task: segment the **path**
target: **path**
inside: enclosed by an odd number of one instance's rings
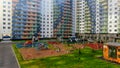
[[[0,42],[0,68],[19,68],[18,63],[17,65],[17,61],[14,54],[12,50],[12,46],[11,48],[12,43],[10,42]]]

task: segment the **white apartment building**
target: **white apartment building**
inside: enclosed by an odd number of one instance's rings
[[[120,33],[120,0],[108,0],[108,33]]]
[[[48,38],[53,37],[53,0],[41,0],[41,11],[40,11],[42,16],[40,17],[42,18],[41,23],[42,21],[41,26],[41,37],[44,38]]]
[[[75,15],[76,13],[76,20],[75,18],[76,22],[75,26],[77,27],[75,27],[76,29],[76,33],[84,33],[85,28],[84,30],[85,22],[85,8],[86,4],[85,6],[85,0],[76,0],[75,4],[76,3],[75,7],[76,5]]]
[[[0,38],[1,40],[3,36],[11,36],[12,30],[12,0],[0,0]]]
[[[76,33],[120,33],[120,0],[78,0],[74,3],[76,3],[76,20],[75,18],[76,22]]]
[[[78,0],[74,3],[76,3],[76,13],[75,11],[76,15],[76,28],[75,26],[76,30],[76,33],[99,33],[100,31],[100,22],[99,7],[99,0],[94,0],[96,1],[92,0]]]
[[[96,0],[96,10],[95,8],[96,12],[96,28],[95,26],[96,31],[94,32],[99,33],[100,33],[100,13],[99,15],[100,11],[99,9],[100,9],[99,3],[100,5],[99,0]]]

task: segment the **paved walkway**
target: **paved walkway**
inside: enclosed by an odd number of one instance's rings
[[[12,50],[12,46],[11,48],[12,43],[10,42],[0,42],[0,68],[19,68],[18,63],[17,65],[17,61],[14,54]]]

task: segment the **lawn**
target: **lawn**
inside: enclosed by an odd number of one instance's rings
[[[120,68],[120,65],[113,63],[107,61],[97,57],[103,56],[102,55],[102,50],[100,50],[96,51],[92,50],[89,48],[88,47],[80,50],[80,52],[77,50],[75,50],[72,54],[68,54],[61,56],[51,57],[39,59],[27,60],[23,60],[22,56],[20,54],[17,49],[15,45],[13,45],[13,47],[19,62],[21,66],[21,68]],[[80,55],[77,53],[81,53]]]

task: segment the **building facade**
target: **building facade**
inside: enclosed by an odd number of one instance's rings
[[[54,12],[53,23],[54,21],[53,31],[54,33],[53,34],[56,39],[56,37],[60,37],[60,36],[64,38],[67,38],[71,36],[72,34],[72,0],[54,0],[53,3],[54,5],[53,10],[54,8]]]
[[[119,39],[120,29],[120,9],[119,11],[120,7],[119,8],[120,4],[120,0],[77,0],[76,5],[77,3],[76,7],[77,5],[76,10],[76,33],[79,34],[80,37],[85,38],[101,39],[104,40],[111,38],[111,40],[116,38],[117,36]],[[85,25],[82,25],[83,24]]]
[[[11,38],[12,34],[12,0],[0,0],[0,4],[1,2],[0,6],[1,10],[0,11],[0,39],[1,39],[5,36],[10,36]]]
[[[87,38],[89,33],[90,37],[93,35],[91,34],[96,34],[96,37],[104,35],[110,36],[115,34],[117,36],[119,33],[120,35],[120,0],[0,0],[0,9],[1,7],[0,14],[0,26],[1,24],[0,31],[0,39],[5,36],[9,36],[13,39],[31,39],[34,34],[38,34],[40,38],[53,38],[62,37],[67,38],[71,36],[75,36],[75,34],[78,34],[83,35],[87,34]]]
[[[41,14],[41,19],[42,17],[41,22],[41,38],[52,38],[53,36],[53,0],[41,0],[40,6],[41,4],[40,8],[42,9],[40,10]]]
[[[76,5],[76,16],[77,14],[76,19],[76,32],[79,33],[99,33],[100,31],[99,26],[100,22],[98,21],[100,21],[99,8],[99,0],[77,0]]]
[[[120,33],[120,0],[108,0],[108,33]]]
[[[40,0],[12,0],[13,4],[12,3],[13,8],[12,23],[13,24],[12,27],[13,27],[12,32],[12,39],[28,39],[33,38],[31,37],[35,34],[40,34],[40,25],[41,21],[40,6]]]
[[[108,0],[99,0],[99,4],[100,2],[99,7],[100,5],[99,10],[100,10],[99,13],[100,17],[100,21],[99,25],[100,31],[99,33],[108,33]]]
[[[120,23],[120,12],[119,8],[120,9],[119,5],[120,1],[118,0],[77,0],[76,5],[76,33],[120,33],[120,27],[119,29]]]
[[[76,9],[77,5],[76,7],[77,0],[73,0],[75,1],[72,1],[72,28],[73,26],[72,31],[72,36],[75,36],[76,30],[76,18],[77,12],[76,14]]]

